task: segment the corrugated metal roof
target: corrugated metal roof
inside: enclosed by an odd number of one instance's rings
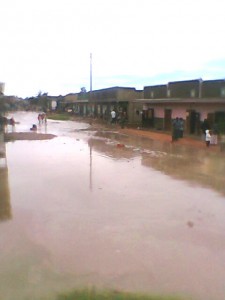
[[[163,99],[136,99],[131,101],[131,102],[148,103],[156,104],[169,103],[190,103],[205,104],[224,103],[225,105],[225,98],[167,98]]]

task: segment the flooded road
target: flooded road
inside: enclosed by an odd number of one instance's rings
[[[7,165],[3,166],[5,177],[1,177],[0,186],[3,191],[0,197],[0,300],[55,299],[57,294],[83,286],[152,293],[157,294],[176,294],[196,300],[223,300],[225,293],[225,161],[223,153],[213,153],[200,149],[194,149],[118,134],[115,130],[100,132],[89,130],[89,124],[69,121],[54,121],[48,120],[48,124],[39,126],[38,132],[58,135],[51,140],[17,141],[5,143]],[[29,131],[32,124],[37,122],[37,113],[15,113],[13,118],[21,123],[16,125],[15,131]]]

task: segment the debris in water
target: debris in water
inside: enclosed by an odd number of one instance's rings
[[[191,229],[194,225],[194,222],[190,221],[188,221],[187,224]]]

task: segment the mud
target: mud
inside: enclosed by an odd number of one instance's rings
[[[6,142],[18,140],[44,140],[51,139],[55,137],[55,135],[51,134],[38,133],[34,132],[13,132],[9,133],[6,133],[4,139]]]

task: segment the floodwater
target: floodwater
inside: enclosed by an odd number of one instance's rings
[[[91,131],[88,124],[69,121],[54,121],[48,120],[48,124],[38,127],[39,132],[57,134],[53,140],[6,142],[6,158],[0,168],[1,173],[0,190],[0,300],[26,300],[55,299],[58,294],[70,291],[77,287],[92,287],[159,294],[176,294],[196,300],[223,300],[225,296],[225,158],[224,153],[218,153],[169,144],[118,134],[115,130],[104,132]],[[37,113],[14,113],[15,120],[21,123],[16,125],[15,131],[28,131],[32,124],[37,122]],[[119,147],[122,143],[126,147]]]

